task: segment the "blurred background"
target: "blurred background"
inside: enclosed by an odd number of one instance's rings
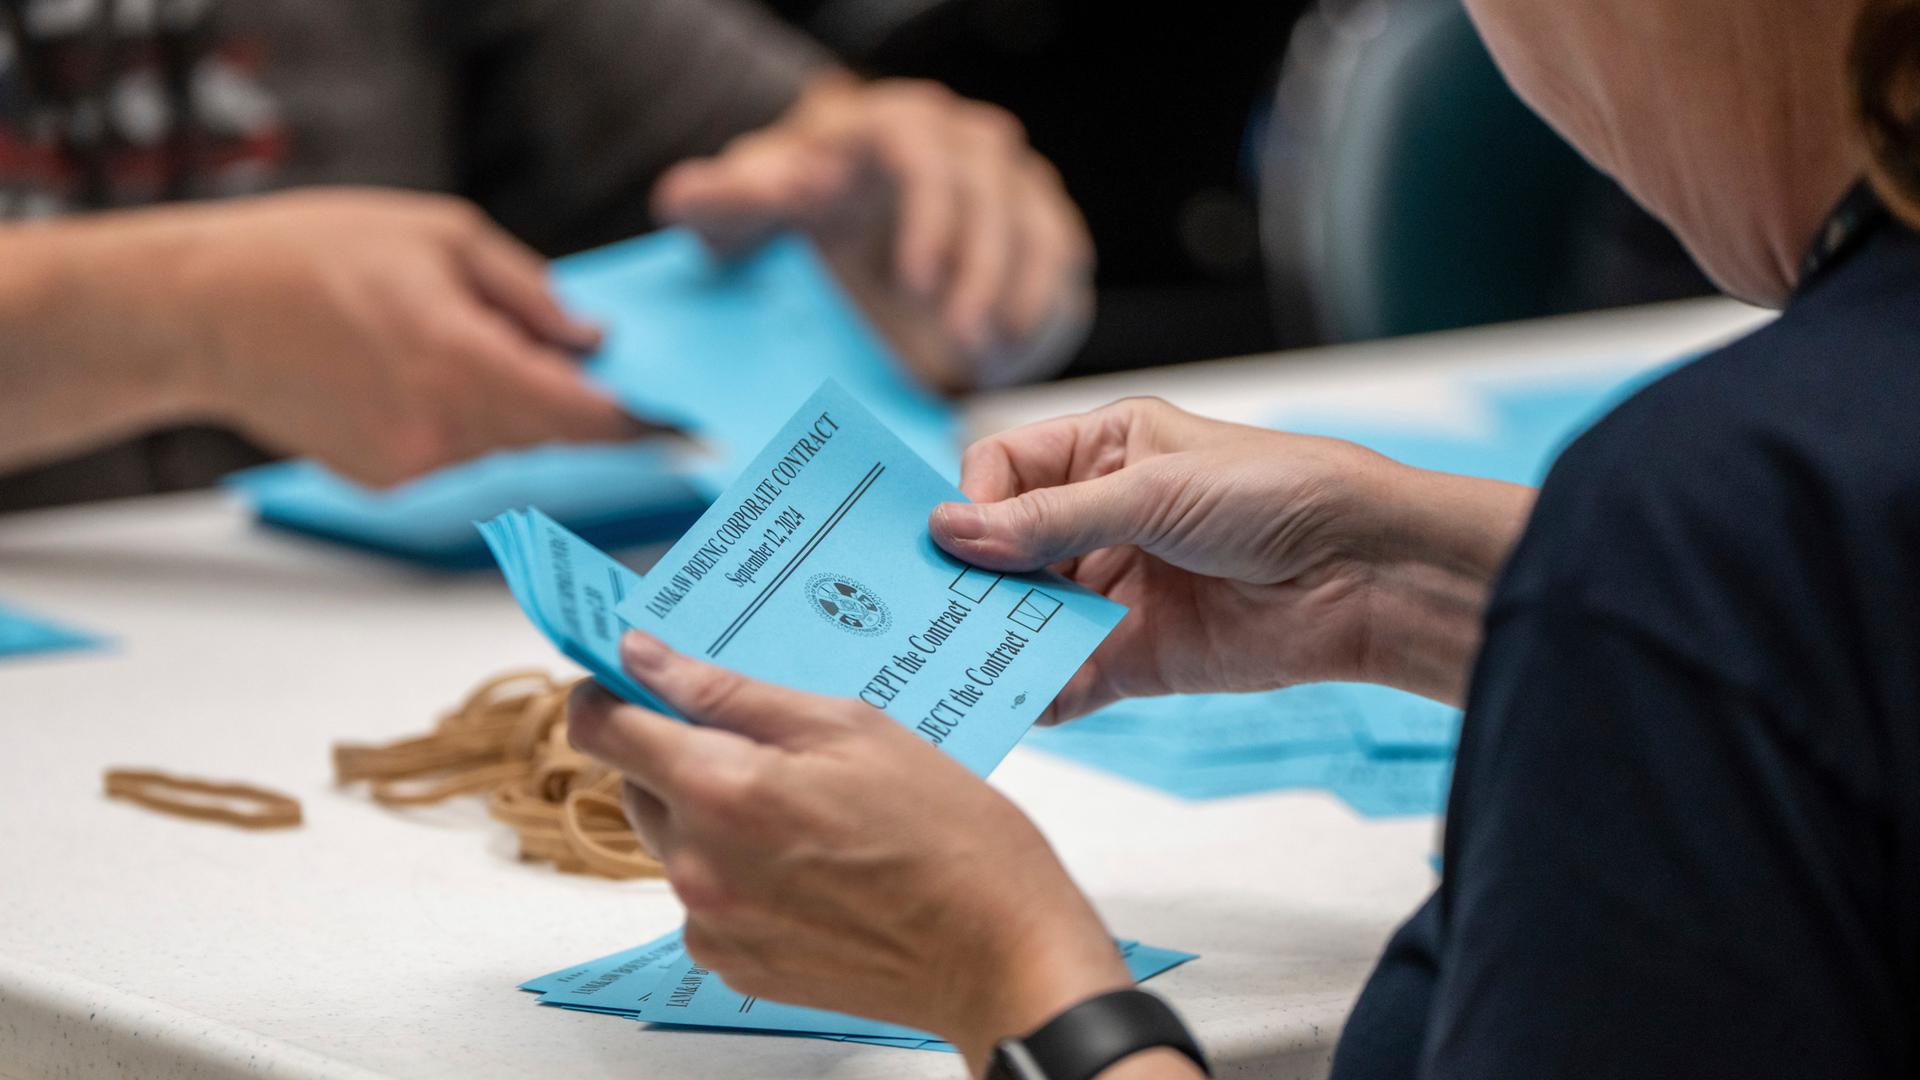
[[[1298,346],[1373,338],[1703,294],[1711,290],[1666,231],[1531,115],[1504,85],[1457,0],[1304,0],[1121,5],[1099,0],[762,0],[865,74],[929,78],[1012,111],[1026,126],[1035,148],[1055,162],[1089,220],[1099,257],[1099,313],[1071,375]]]

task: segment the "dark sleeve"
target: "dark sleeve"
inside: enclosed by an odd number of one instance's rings
[[[1418,1073],[1438,971],[1439,896],[1431,896],[1390,940],[1342,1029],[1330,1072],[1331,1080],[1412,1080]]]
[[[1906,1075],[1910,1020],[1898,980],[1885,825],[1780,719],[1796,702],[1764,699],[1728,684],[1644,630],[1576,607],[1529,602],[1495,614],[1476,676],[1450,809],[1442,895],[1443,939],[1422,1075],[1435,1078],[1872,1077]],[[1857,721],[1837,707],[1826,719],[1836,727]],[[1855,752],[1871,752],[1863,730]]]
[[[517,235],[553,255],[630,236],[651,227],[645,206],[652,184],[666,168],[688,157],[714,153],[732,137],[772,122],[792,103],[808,74],[830,62],[819,49],[767,13],[738,0],[454,0],[453,28],[460,36],[465,146],[464,190]]]

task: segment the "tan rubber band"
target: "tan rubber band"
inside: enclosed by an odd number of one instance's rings
[[[644,849],[626,820],[624,810],[617,798],[593,790],[574,790],[563,803],[561,817],[564,836],[574,855],[587,865],[590,872],[614,878],[646,876],[657,874],[661,866]]]
[[[222,823],[257,830],[295,827],[302,823],[302,805],[292,797],[271,790],[240,783],[215,782],[166,775],[158,772],[128,769],[108,769],[104,778],[105,793],[110,797],[129,801],[162,813],[185,818]],[[250,805],[252,810],[238,808]]]
[[[628,827],[618,798],[622,777],[574,750],[566,739],[565,706],[572,687],[537,671],[512,671],[485,682],[441,718],[429,734],[376,746],[337,744],[333,752],[336,780],[342,784],[367,782],[373,800],[392,807],[432,804],[463,795],[485,794],[488,815],[516,832],[521,859],[551,863],[560,871],[623,879],[663,876],[663,871]]]

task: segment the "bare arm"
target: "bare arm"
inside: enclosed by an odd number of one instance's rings
[[[24,466],[162,425],[191,420],[224,424],[285,452],[310,454],[354,479],[385,485],[494,449],[554,440],[615,440],[640,429],[619,406],[582,381],[573,356],[597,341],[597,331],[566,316],[549,292],[544,263],[463,201],[369,189],[338,189],[98,215],[0,232],[0,469]]]
[[[115,248],[111,231],[92,224],[6,225],[0,234],[0,408],[0,471],[23,467],[157,427],[198,418],[207,407],[190,360],[197,352],[186,320],[164,318],[157,280],[175,260],[164,242],[139,251]],[[120,298],[112,306],[99,303],[104,294]]]

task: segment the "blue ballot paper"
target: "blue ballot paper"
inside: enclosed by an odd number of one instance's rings
[[[825,378],[838,382],[876,414],[896,435],[945,477],[958,477],[958,419],[951,405],[916,382],[845,294],[810,242],[797,232],[776,236],[746,258],[720,261],[692,232],[676,228],[559,260],[554,269],[555,289],[570,310],[606,326],[606,343],[590,364],[590,373],[640,416],[678,424],[718,448],[718,459],[703,475],[716,490],[733,477],[793,406]]]
[[[950,1051],[954,1048],[934,1036],[903,1027],[825,1011],[785,1005],[739,995],[690,961],[682,947],[679,929],[641,945],[529,980],[519,988],[540,994],[540,1005],[621,1016],[674,1026],[766,1031],[910,1049]],[[1194,954],[1149,946],[1129,939],[1115,942],[1134,979],[1144,981],[1198,957]]]
[[[237,473],[229,482],[267,525],[446,570],[486,565],[488,552],[470,522],[530,504],[598,547],[626,546],[670,539],[693,520],[800,399],[825,377],[838,380],[945,476],[957,475],[959,431],[954,407],[917,384],[840,289],[818,254],[801,235],[780,236],[737,260],[719,261],[688,231],[668,230],[559,260],[551,267],[555,290],[568,307],[605,328],[605,346],[583,364],[585,373],[639,416],[676,423],[700,439],[704,453],[689,454],[656,441],[629,446],[552,446],[489,455],[388,491],[362,489],[310,461],[279,463]]]
[[[670,711],[620,669],[617,641],[627,627],[646,629],[682,651],[784,686],[862,700],[890,715],[982,776],[996,766],[1125,612],[1125,608],[1051,574],[1003,575],[968,567],[936,548],[927,532],[927,516],[938,503],[964,497],[843,389],[829,382],[808,399],[733,485],[643,579],[536,511],[506,514],[480,525],[519,603],[557,646],[621,696],[661,711]]]
[[[98,647],[103,642],[100,638],[0,602],[0,657],[30,655]]]
[[[636,1002],[644,999],[660,975],[671,969],[684,954],[681,930],[677,928],[644,944],[529,980],[521,985],[520,989],[542,994],[541,1003],[602,1011],[623,1011],[620,1002]],[[625,984],[640,983],[644,988],[636,992],[626,991]]]
[[[1458,710],[1386,687],[1326,682],[1254,694],[1187,695],[1125,701],[1065,726],[1035,732],[1032,746],[1189,799],[1215,799],[1275,790],[1328,789],[1365,817],[1435,814],[1444,804],[1459,725]]]
[[[682,454],[656,441],[623,445],[551,446],[498,453],[442,470],[387,491],[369,490],[339,477],[314,461],[299,460],[263,466],[234,474],[226,483],[251,503],[262,524],[448,570],[474,569],[492,563],[489,551],[471,523],[517,506],[535,504],[597,546],[620,547],[656,541],[681,531],[707,507],[707,494],[685,472]]]
[[[739,994],[685,956],[656,981],[649,994],[632,1011],[639,1020],[676,1026],[711,1027],[799,1033],[823,1033],[868,1039],[905,1040],[931,1040],[935,1037],[903,1026],[821,1010],[783,1004]],[[1116,941],[1135,980],[1144,980],[1194,958],[1195,954],[1144,946],[1132,941]]]

